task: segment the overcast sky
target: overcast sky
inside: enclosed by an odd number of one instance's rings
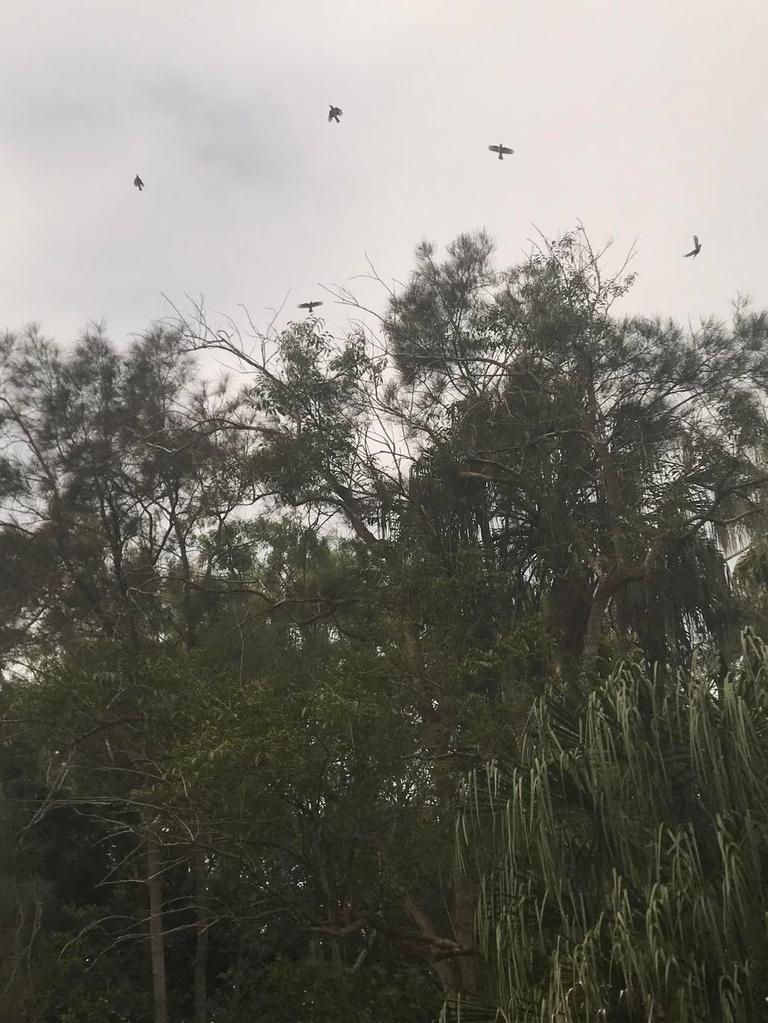
[[[262,327],[290,291],[281,321],[300,315],[296,303],[322,294],[317,284],[344,284],[366,270],[366,252],[383,278],[406,278],[415,244],[425,236],[444,246],[459,232],[485,226],[497,240],[500,264],[513,263],[527,251],[536,225],[551,238],[582,220],[596,245],[614,237],[616,260],[637,241],[637,283],[624,308],[697,319],[703,313],[725,314],[738,290],[768,306],[764,237],[768,234],[766,99],[768,7],[759,0],[392,0],[27,0],[5,4],[0,19],[0,199],[0,329],[38,320],[47,334],[69,342],[89,319],[103,319],[118,342],[169,312],[163,292],[184,307],[186,294],[204,296],[211,312],[236,315],[241,302]],[[500,163],[486,146],[502,141],[516,153]],[[704,246],[697,260],[681,259],[696,232]],[[326,121],[330,102],[345,110],[339,126]],[[341,311],[326,303],[329,325],[341,326]],[[146,181],[142,194],[131,186],[136,172]]]

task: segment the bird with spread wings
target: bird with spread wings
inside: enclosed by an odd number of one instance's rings
[[[693,257],[697,256],[701,249],[701,245],[698,236],[694,235],[693,238],[694,244],[694,248],[689,252],[684,254],[684,258]]]
[[[309,310],[309,315],[312,315],[314,308],[323,304],[323,302],[319,300],[315,300],[317,301],[312,301],[298,304],[298,308],[305,309]]]
[[[339,124],[340,115],[344,112],[338,107],[331,104],[329,109],[328,120],[329,122],[334,121]]]
[[[501,144],[497,145],[489,145],[489,150],[498,153],[498,159],[502,160],[505,154],[510,155],[514,153],[513,149],[506,147]]]

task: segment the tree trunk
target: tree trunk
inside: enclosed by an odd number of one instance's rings
[[[154,1010],[154,1023],[168,1023],[167,1006],[167,994],[162,909],[162,877],[160,873],[160,863],[159,848],[153,837],[147,839],[147,856],[148,876],[147,881],[150,905],[150,947],[152,971]]]
[[[470,885],[468,878],[464,877],[457,880],[457,888],[454,898],[454,931],[458,944],[468,949],[473,949],[475,944],[474,924],[475,910],[477,895],[474,885]],[[460,956],[457,962],[461,973],[461,990],[463,994],[470,994],[475,993],[477,984],[477,964],[475,954]]]
[[[194,1023],[207,1023],[207,979],[209,932],[210,923],[206,902],[206,879],[207,875],[205,854],[203,850],[198,848],[194,852],[193,862],[195,882],[195,894],[197,918],[196,929],[196,948],[194,974]]]
[[[460,770],[449,755],[451,722],[445,720],[441,709],[434,707],[425,684],[426,678],[425,662],[417,634],[408,615],[405,601],[401,601],[401,621],[405,661],[410,675],[417,708],[422,719],[422,732],[425,746],[434,759],[432,763],[432,779],[444,814],[452,815]],[[457,945],[461,947],[461,954],[446,958],[442,956],[435,958],[433,965],[448,998],[475,990],[476,966],[474,951],[474,909],[477,896],[477,886],[467,877],[457,878],[453,901],[452,923]],[[429,916],[408,897],[406,904],[407,911],[425,937],[439,940],[439,936]]]
[[[603,622],[614,588],[612,581],[608,576],[602,576],[596,588],[589,614],[583,650],[583,667],[587,669],[593,666],[597,657],[600,641],[602,636]]]

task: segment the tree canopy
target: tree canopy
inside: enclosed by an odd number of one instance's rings
[[[300,1019],[423,1020],[480,1005],[512,1013],[576,1013],[576,981],[584,1005],[647,1020],[648,996],[672,1013],[671,983],[687,984],[689,1010],[713,1021],[750,970],[752,998],[762,982],[751,963],[761,939],[742,935],[731,981],[713,927],[690,911],[700,881],[671,847],[700,819],[707,851],[736,842],[742,880],[762,856],[761,839],[723,815],[737,780],[718,776],[709,742],[736,742],[747,766],[763,713],[757,638],[744,648],[743,629],[765,635],[767,315],[739,304],[729,324],[706,319],[695,329],[615,311],[633,280],[624,267],[614,274],[580,229],[500,272],[486,234],[460,235],[442,260],[423,243],[410,279],[371,330],[358,306],[348,336],[335,339],[315,316],[262,336],[208,324],[200,309],[119,349],[96,327],[67,350],[32,330],[5,335],[0,346],[0,651],[3,721],[0,809],[10,841],[0,863],[0,998],[19,1021]],[[724,910],[716,856],[701,914],[731,913],[736,894]],[[758,742],[751,781],[741,776],[738,807],[760,798]],[[229,362],[229,375],[207,383],[198,365],[211,355]],[[654,945],[638,921],[653,907],[665,936]],[[547,901],[536,948],[529,943],[532,913]],[[511,809],[536,827],[498,831]],[[691,950],[706,947],[706,974],[691,972]],[[572,895],[582,866],[589,876],[590,898]],[[523,915],[513,919],[521,884],[531,887]],[[625,890],[634,915],[618,921]]]

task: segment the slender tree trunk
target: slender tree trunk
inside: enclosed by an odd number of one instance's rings
[[[449,1000],[455,997],[461,990],[461,979],[454,959],[446,956],[435,957],[433,949],[431,963],[436,975],[442,986],[444,995]],[[439,937],[431,919],[424,911],[420,909],[410,897],[405,898],[405,908],[411,918],[425,937],[432,940]]]
[[[186,537],[178,518],[174,515],[174,530],[178,545],[182,568],[183,586],[182,594],[184,627],[184,645],[188,651],[197,645],[197,634],[196,623],[193,608],[192,591],[190,585],[192,574],[188,554]]]
[[[454,900],[454,932],[458,943],[465,948],[472,949],[475,943],[474,926],[475,908],[477,900],[477,893],[474,886],[469,883],[467,877],[463,877],[458,880]],[[476,958],[474,954],[462,956],[457,960],[461,972],[463,993],[475,993],[477,984],[477,965]]]
[[[197,918],[196,931],[196,946],[194,976],[194,1023],[207,1023],[207,980],[209,933],[210,921],[206,904],[206,888],[207,870],[204,850],[197,848],[194,854],[193,861],[195,881],[195,891]]]
[[[401,620],[405,661],[410,674],[417,707],[422,719],[422,733],[426,747],[433,756],[432,775],[436,793],[446,814],[452,813],[457,790],[459,772],[449,756],[451,722],[446,721],[440,708],[433,707],[429,692],[425,687],[426,677],[425,661],[418,637],[404,605],[401,605]],[[474,911],[478,886],[468,877],[457,878],[452,900],[453,904],[452,922],[456,945],[461,949],[461,954],[451,957],[434,956],[433,966],[448,999],[473,991],[476,984],[476,964],[474,952]],[[407,911],[423,935],[433,941],[439,941],[440,937],[429,915],[409,897],[406,901]]]
[[[613,590],[609,577],[602,577],[596,588],[590,609],[583,650],[583,668],[591,667],[596,660],[603,629],[603,622]]]
[[[154,1023],[168,1023],[167,1004],[167,994],[162,907],[162,877],[160,873],[160,857],[157,842],[150,836],[147,841],[148,886],[150,907],[150,947],[152,971],[154,1010]]]

